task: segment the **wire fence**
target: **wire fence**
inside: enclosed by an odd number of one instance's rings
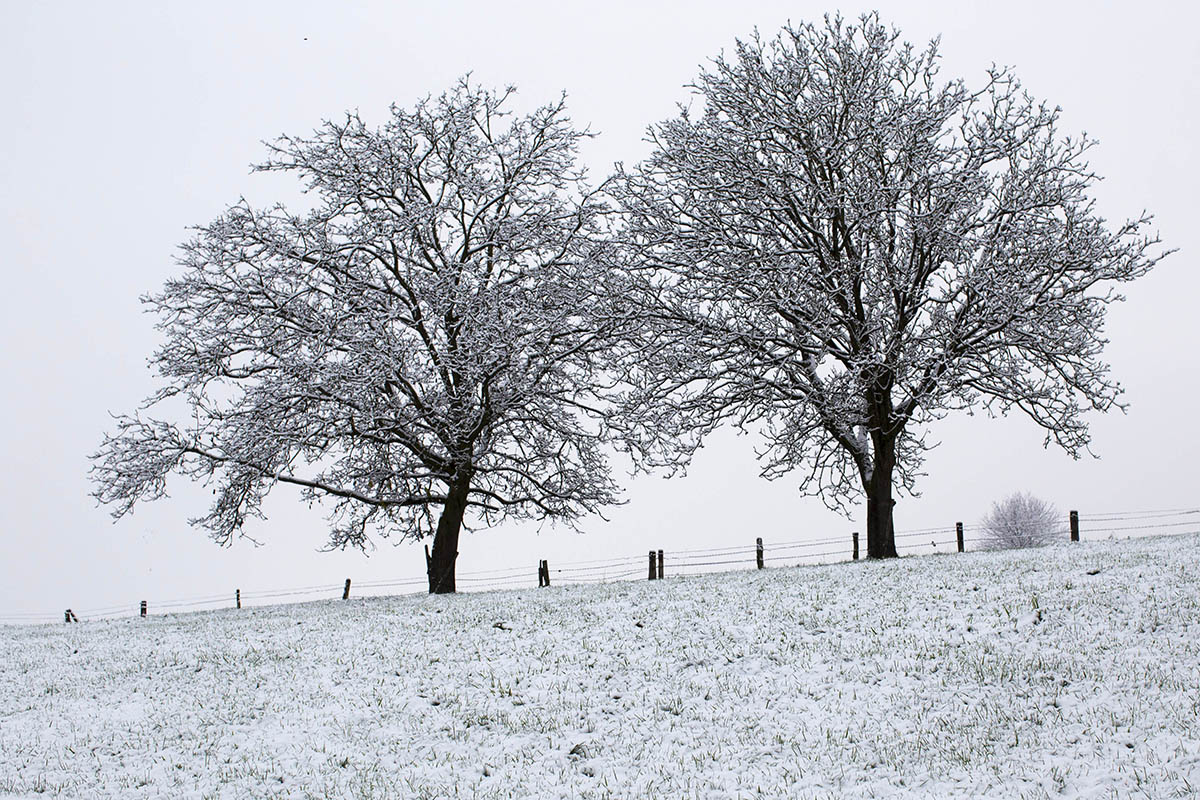
[[[650,551],[645,555],[572,561],[547,566],[550,585],[591,584],[738,570],[850,561],[866,554],[865,541],[860,552],[857,532],[845,536],[763,543],[761,550],[758,543],[692,550]],[[47,612],[0,613],[0,624],[41,624],[65,619],[81,621],[209,610],[226,607],[249,607],[343,598],[353,589],[354,597],[424,593],[427,589],[427,579],[417,578],[324,584],[273,590],[228,592],[182,598],[152,599],[105,607],[70,609],[61,615]],[[1138,511],[1118,511],[1076,515],[1076,532],[1082,541],[1161,535],[1200,533],[1200,507]],[[988,549],[990,540],[983,531],[958,523],[948,526],[895,531],[896,548],[900,555],[919,555]],[[530,564],[456,574],[457,589],[469,592],[537,587],[540,582],[539,571]],[[1065,540],[1072,534],[1071,523],[1065,520],[1052,534]]]

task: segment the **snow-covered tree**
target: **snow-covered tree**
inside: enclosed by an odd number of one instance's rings
[[[923,460],[928,424],[950,411],[978,407],[1000,414],[1016,407],[1046,430],[1047,438],[1077,456],[1090,442],[1084,412],[1119,406],[1120,388],[1101,359],[1106,306],[1119,298],[1112,286],[1142,276],[1161,257],[1145,216],[1113,226],[1100,217],[1088,195],[1098,178],[1085,161],[1093,140],[1059,134],[1059,109],[1032,100],[1007,70],[992,68],[981,88],[939,78],[937,42],[917,51],[871,14],[852,25],[837,17],[784,29],[775,39],[739,41],[732,56],[717,58],[692,87],[696,105],[651,128],[652,153],[645,162],[619,175],[630,246],[644,269],[645,347],[633,377],[641,413],[626,423],[625,437],[642,464],[685,464],[706,433],[728,420],[765,434],[764,476],[804,470],[801,488],[841,511],[865,494],[868,556],[896,556],[892,519],[895,488],[911,492]]]
[[[374,535],[434,539],[427,561],[430,592],[454,592],[459,533],[465,519],[487,526],[509,517],[569,520],[618,500],[601,447],[595,384],[622,323],[609,301],[623,293],[611,285],[607,206],[575,164],[580,133],[566,116],[563,99],[522,116],[509,111],[512,91],[484,91],[464,79],[451,91],[406,110],[394,107],[382,128],[369,127],[355,114],[322,125],[310,138],[281,137],[257,170],[295,174],[314,201],[306,211],[234,205],[181,247],[183,273],[145,301],[157,315],[166,342],[151,359],[164,385],[137,414],[122,417],[93,458],[94,495],[121,517],[140,500],[163,497],[167,475],[177,473],[214,484],[215,502],[199,523],[220,543],[229,543],[277,484],[298,486],[304,499],[329,503],[333,548],[364,547]]]
[[[1064,538],[1065,526],[1064,521],[1055,507],[1029,493],[1018,492],[994,503],[989,513],[979,524],[983,545],[986,549],[1000,549],[1034,547],[1046,545]]]

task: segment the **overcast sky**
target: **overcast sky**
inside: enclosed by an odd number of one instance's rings
[[[0,238],[4,271],[0,387],[0,616],[102,607],[222,593],[419,576],[425,571],[421,545],[381,543],[371,554],[316,552],[325,540],[325,517],[283,489],[268,504],[269,520],[250,529],[263,547],[244,541],[222,550],[185,521],[202,513],[208,492],[177,480],[170,499],[146,505],[116,525],[89,495],[88,467],[114,412],[129,411],[157,386],[146,364],[157,337],[137,298],[175,273],[174,253],[190,225],[206,223],[241,195],[260,206],[291,196],[293,186],[248,171],[263,155],[262,139],[310,132],[321,120],[357,108],[369,121],[447,87],[468,70],[484,85],[516,84],[525,105],[549,101],[566,89],[572,118],[601,134],[583,152],[594,177],[645,155],[645,126],[672,114],[699,65],[756,28],[772,36],[785,21],[818,20],[830,5],[742,1],[651,3],[9,3],[0,18]],[[900,499],[898,530],[976,522],[995,498],[1023,489],[1080,512],[1195,507],[1200,444],[1196,298],[1200,296],[1197,156],[1200,59],[1195,13],[1186,3],[884,3],[880,13],[916,45],[942,35],[943,75],[978,85],[990,63],[1010,64],[1032,94],[1062,107],[1064,131],[1085,131],[1100,140],[1091,164],[1106,179],[1095,195],[1103,215],[1116,221],[1151,210],[1165,243],[1180,250],[1127,290],[1128,301],[1110,311],[1108,360],[1127,391],[1130,412],[1091,420],[1096,458],[1077,461],[1042,446],[1043,434],[1027,419],[956,415],[935,424],[931,437],[943,443],[928,459],[919,499]],[[826,511],[819,499],[799,496],[791,479],[758,479],[753,439],[722,433],[703,450],[685,479],[629,479],[626,506],[582,524],[582,532],[511,526],[467,535],[460,546],[459,572],[507,566],[566,560],[748,543],[845,536],[863,524]],[[852,18],[871,6],[843,6]]]

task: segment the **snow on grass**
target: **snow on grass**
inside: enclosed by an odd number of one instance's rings
[[[696,798],[946,796],[1185,797],[1200,792],[1200,600],[1195,573],[1200,537],[1061,545],[1034,551],[943,556],[449,597],[374,598],[67,625],[0,629],[0,791],[32,796],[152,798]]]

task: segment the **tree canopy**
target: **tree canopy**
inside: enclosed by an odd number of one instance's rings
[[[281,137],[257,170],[294,174],[314,201],[303,211],[236,203],[181,247],[183,274],[146,299],[166,340],[152,358],[164,387],[118,424],[94,458],[95,496],[122,516],[141,500],[161,497],[172,472],[213,484],[214,505],[197,523],[228,544],[281,482],[331,506],[331,547],[364,546],[376,535],[435,539],[428,560],[430,591],[451,591],[462,522],[490,525],[509,517],[570,520],[618,501],[603,447],[626,447],[640,466],[683,467],[709,432],[728,421],[764,434],[763,473],[770,478],[801,470],[800,488],[842,511],[865,496],[868,556],[893,557],[895,490],[914,492],[931,423],[953,410],[1021,411],[1073,456],[1089,447],[1087,412],[1119,408],[1121,389],[1102,359],[1104,317],[1119,284],[1137,279],[1163,257],[1146,214],[1112,225],[1095,209],[1089,137],[1061,134],[1058,109],[1030,97],[1008,70],[993,67],[980,87],[940,78],[937,42],[916,50],[871,14],[851,24],[838,17],[739,42],[691,85],[696,105],[652,127],[650,158],[593,188],[575,162],[581,133],[567,119],[563,99],[520,116],[509,110],[512,93],[483,91],[466,80],[371,129],[355,113],[303,137]]]
[[[992,68],[979,88],[940,78],[937,42],[917,50],[869,14],[853,25],[838,17],[783,29],[775,38],[739,41],[732,55],[718,57],[692,86],[694,105],[651,128],[651,157],[620,175],[627,242],[641,268],[646,359],[635,365],[633,403],[638,410],[625,424],[626,438],[643,464],[684,464],[707,432],[728,419],[764,433],[764,473],[770,478],[801,470],[801,487],[839,510],[865,494],[869,556],[894,556],[893,487],[911,491],[921,468],[928,424],[952,410],[984,406],[991,412],[1022,411],[1071,455],[1085,450],[1089,441],[1085,412],[1116,407],[1121,390],[1102,360],[1105,307],[1119,298],[1112,287],[1145,274],[1159,258],[1146,214],[1112,226],[1098,214],[1090,193],[1098,178],[1085,160],[1094,140],[1059,132],[1059,109],[1033,100],[1006,69]]]
[[[138,412],[120,418],[94,459],[95,496],[121,517],[139,501],[161,497],[173,472],[214,485],[215,501],[199,523],[219,542],[230,543],[278,484],[297,485],[305,498],[330,503],[331,547],[365,546],[372,536],[435,537],[428,564],[431,593],[453,591],[458,538],[464,517],[486,526],[510,517],[567,520],[617,501],[596,420],[608,350],[625,323],[613,302],[623,294],[611,263],[606,204],[574,163],[582,132],[572,127],[562,99],[521,116],[509,110],[513,91],[487,92],[464,80],[440,97],[424,99],[411,110],[393,107],[384,126],[371,129],[356,113],[324,124],[309,137],[281,137],[257,170],[295,175],[315,202],[305,211],[235,204],[181,247],[183,273],[143,300],[158,316],[165,342],[151,360],[164,385]]]

